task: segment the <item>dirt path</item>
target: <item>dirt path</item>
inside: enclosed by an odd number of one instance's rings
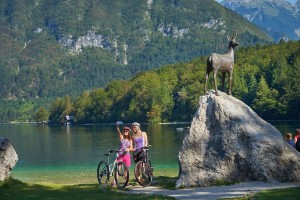
[[[227,198],[240,197],[249,194],[256,193],[263,190],[277,189],[281,188],[300,187],[300,182],[294,183],[285,183],[271,182],[267,183],[259,182],[245,182],[237,184],[228,186],[218,186],[202,188],[179,189],[177,190],[169,190],[151,186],[146,188],[139,186],[129,187],[130,190],[125,193],[140,194],[140,193],[161,195],[175,197],[173,198],[184,200],[215,200],[221,198]]]

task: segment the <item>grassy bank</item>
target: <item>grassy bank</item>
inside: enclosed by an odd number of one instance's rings
[[[9,179],[4,182],[0,182],[0,199],[7,200],[22,200],[26,199],[35,200],[48,199],[81,200],[90,200],[98,199],[113,200],[118,199],[127,200],[139,200],[141,199],[146,200],[150,200],[154,199],[157,200],[170,199],[174,199],[174,198],[162,196],[150,195],[135,195],[125,194],[117,192],[117,190],[109,188],[102,188],[97,184],[88,184],[70,185],[48,184],[29,184],[13,179]]]
[[[38,169],[32,168],[34,169],[26,170],[12,171],[11,177],[26,183],[35,184],[49,184],[47,183],[54,184],[72,185],[85,184],[97,184],[96,169],[97,165],[95,168],[71,169],[67,168],[68,169],[60,168],[42,169],[38,168]],[[155,166],[154,170],[154,174],[155,178],[158,177],[169,177],[173,178],[178,176],[178,168],[159,168]],[[129,168],[130,174],[130,179],[134,179],[134,170],[133,166]],[[175,179],[173,182],[173,187],[175,187]]]
[[[0,200],[39,199],[60,199],[69,200],[95,199],[116,200],[114,199],[131,200],[139,199],[148,200],[153,199],[157,200],[168,199],[175,199],[170,197],[154,195],[136,195],[124,194],[120,193],[118,189],[112,188],[101,188],[96,181],[96,176],[87,176],[81,179],[83,181],[80,183],[76,182],[71,185],[71,177],[63,178],[58,178],[57,176],[55,181],[53,177],[42,181],[39,179],[35,182],[35,178],[31,178],[29,182],[26,182],[15,179],[12,178],[4,182],[0,182]],[[175,183],[177,179],[178,174],[178,170],[163,169],[155,170],[155,177],[152,185],[167,189],[175,189]],[[133,174],[132,174],[128,185],[137,185],[137,183],[134,179]]]
[[[0,182],[0,200],[39,199],[55,200],[60,199],[67,200],[98,199],[115,200],[113,199],[132,200],[139,199],[148,200],[153,199],[157,200],[166,199],[175,199],[170,197],[155,195],[133,195],[121,193],[115,188],[101,188],[96,181],[94,176],[85,179],[80,183],[77,182],[70,184],[71,179],[60,178],[53,182],[51,180],[34,182],[31,180],[30,182],[22,181],[12,178],[4,182]],[[297,188],[280,189],[274,190],[264,191],[257,194],[240,198],[235,198],[235,200],[265,200],[270,199],[279,200],[284,199],[295,200],[300,198],[298,192],[300,188]],[[152,185],[163,188],[172,190],[175,189],[175,184],[178,174],[178,170],[170,170],[160,169],[155,171],[155,177]],[[129,185],[133,186],[137,185],[132,173],[129,183]],[[126,190],[131,187],[127,187]]]

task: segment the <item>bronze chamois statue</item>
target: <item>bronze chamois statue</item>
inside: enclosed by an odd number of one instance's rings
[[[229,77],[228,84],[229,82],[228,89],[228,95],[232,95],[232,78],[234,66],[234,48],[240,44],[236,41],[236,38],[237,34],[233,32],[232,37],[227,36],[229,41],[229,44],[228,49],[226,54],[220,54],[212,53],[208,58],[207,62],[207,66],[205,80],[205,86],[204,91],[206,95],[207,91],[207,82],[210,72],[213,71],[213,75],[215,88],[215,92],[218,97],[219,94],[217,88],[217,72],[220,70],[222,73],[222,82],[223,92],[225,88],[225,84],[224,86],[226,72],[227,72]]]

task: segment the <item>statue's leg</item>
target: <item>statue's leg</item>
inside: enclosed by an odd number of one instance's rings
[[[226,72],[222,72],[222,91],[225,92],[225,80]]]
[[[215,89],[215,93],[218,97],[219,95],[217,88],[217,70],[214,70],[213,73],[214,81]]]
[[[208,78],[211,72],[211,70],[207,70],[205,77],[205,82],[204,86],[205,84],[204,88],[204,92],[207,96],[208,93],[207,90],[207,86]]]
[[[231,70],[230,72],[228,72],[229,79],[228,82],[228,95],[232,95],[232,74],[233,74]]]
[[[208,77],[208,73],[206,73],[205,78],[204,91],[205,94],[207,94],[207,83]]]

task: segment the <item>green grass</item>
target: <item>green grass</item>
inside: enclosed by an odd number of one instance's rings
[[[217,186],[223,186],[237,184],[238,182],[237,181],[233,181],[221,180],[217,180],[214,185]]]
[[[154,199],[156,200],[171,199],[175,198],[155,195],[133,195],[121,193],[114,189],[108,188],[103,189],[97,184],[86,184],[70,185],[48,184],[30,184],[22,182],[18,180],[13,179],[9,179],[3,182],[0,182],[0,199],[7,200],[24,200],[28,199],[32,200],[36,199],[39,200],[43,199],[52,200],[56,199],[73,200],[86,200],[90,199],[93,200],[98,199],[113,200],[118,199],[127,200],[139,200],[141,199],[146,200],[150,200]]]
[[[0,200],[37,199],[45,199],[49,200],[60,199],[68,200],[103,199],[111,200],[118,199],[131,200],[140,199],[147,200],[154,199],[158,200],[165,199],[173,199],[175,198],[155,195],[133,195],[121,193],[117,189],[111,188],[101,188],[97,183],[95,175],[91,175],[87,176],[83,176],[86,178],[81,177],[72,183],[72,178],[59,178],[51,179],[46,182],[39,179],[30,179],[30,181],[22,181],[12,178],[0,183]],[[296,188],[281,189],[265,191],[256,194],[234,199],[237,200],[279,200],[283,199],[288,200],[294,200],[299,199],[299,193],[300,187]],[[174,190],[176,181],[178,178],[178,170],[166,169],[154,169],[154,179],[152,185],[166,189]],[[133,172],[130,176],[129,185],[135,186],[137,183],[134,178]],[[219,185],[227,185],[227,183],[220,181]],[[130,189],[130,187],[126,187],[125,190]]]
[[[43,173],[43,178],[40,177],[32,172],[32,174],[27,174],[27,181],[23,181],[13,178],[8,179],[4,182],[0,182],[0,200],[37,199],[45,199],[49,200],[60,199],[69,200],[95,199],[116,200],[114,199],[131,200],[139,199],[148,200],[153,199],[157,200],[168,199],[175,199],[170,197],[155,195],[133,195],[120,193],[118,189],[112,188],[103,188],[99,186],[96,179],[96,175],[87,173],[78,177],[73,176],[73,183],[72,180],[72,174],[63,177],[58,177],[58,173],[48,174]],[[178,174],[178,170],[172,169],[155,169],[154,174],[155,176],[152,185],[167,189],[175,189],[175,184]],[[134,178],[134,174],[130,172],[130,178],[129,185],[135,186],[137,183]],[[126,187],[125,190],[126,190],[131,187]]]
[[[238,198],[230,198],[230,200],[299,200],[300,198],[299,194],[300,188],[300,187],[294,187],[296,188],[279,189],[269,190],[263,191],[253,195],[249,195],[244,197]]]
[[[164,189],[175,190],[176,188],[175,189],[176,182],[178,178],[178,170],[176,169],[154,169],[154,177],[151,186],[154,186],[159,187]],[[130,179],[128,184],[134,186],[139,184],[136,181],[133,173],[130,173]]]

